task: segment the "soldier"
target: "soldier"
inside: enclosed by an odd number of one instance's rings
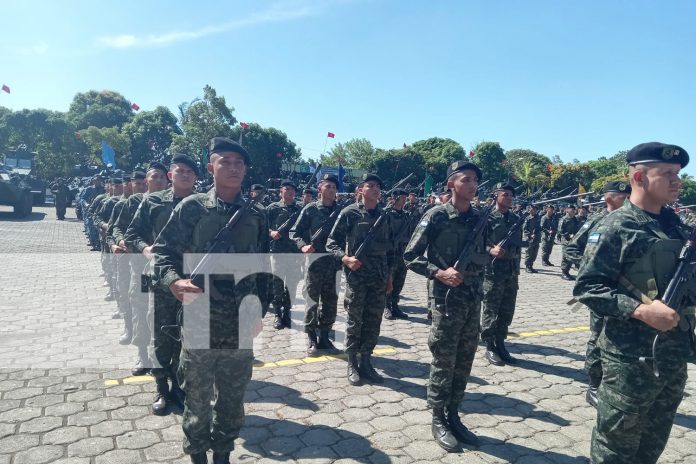
[[[333,256],[324,256],[314,261],[308,268],[305,283],[304,293],[307,306],[304,321],[308,342],[307,352],[309,356],[318,356],[322,354],[339,354],[340,350],[333,345],[329,335],[336,320],[337,310],[336,273],[339,268]],[[291,236],[302,253],[326,253],[326,242],[328,238],[328,233],[320,238],[313,244],[312,238],[323,227],[330,231],[332,224],[324,225],[329,221],[334,221],[340,208],[335,199],[338,186],[338,178],[333,174],[325,173],[318,186],[319,197],[317,201],[305,206],[291,232]]]
[[[604,198],[607,208],[591,216],[566,247],[566,257],[574,265],[579,266],[586,248],[589,236],[609,212],[620,208],[631,191],[631,186],[624,182],[613,181],[607,183],[603,189],[604,193]],[[590,329],[591,333],[587,345],[585,365],[585,369],[589,377],[589,381],[586,399],[593,407],[597,408],[597,393],[602,377],[602,369],[600,351],[597,342],[604,325],[604,318],[590,309]]]
[[[455,191],[452,200],[444,205],[435,206],[426,213],[412,237],[404,254],[407,268],[432,280],[432,323],[428,344],[433,356],[427,394],[428,406],[433,409],[432,432],[437,444],[449,452],[458,451],[461,443],[477,447],[479,439],[461,423],[458,410],[464,393],[478,343],[480,310],[484,267],[488,260],[485,231],[477,239],[471,263],[463,274],[453,267],[466,241],[472,239],[471,234],[480,217],[480,212],[471,207],[471,200],[475,197],[482,171],[474,164],[466,161],[456,161],[448,167],[447,186]]]
[[[365,380],[375,383],[382,383],[383,379],[372,366],[371,357],[378,340],[385,303],[385,295],[392,290],[391,270],[393,265],[394,251],[391,240],[393,231],[390,225],[389,217],[385,216],[377,230],[372,229],[379,217],[384,213],[378,204],[383,184],[381,178],[375,174],[367,173],[363,175],[360,191],[361,200],[343,209],[339,215],[330,234],[326,248],[343,264],[346,277],[346,290],[344,304],[347,312],[346,351],[348,358],[347,375],[350,385],[359,385]],[[354,255],[371,229],[373,237],[361,261]]]
[[[584,225],[588,218],[588,212],[586,207],[585,206],[581,206],[577,208],[577,215],[576,217],[580,228]]]
[[[535,205],[530,205],[529,214],[523,226],[524,237],[527,242],[527,248],[525,254],[525,269],[527,273],[537,273],[533,266],[538,254],[539,249],[539,245],[541,241],[542,232],[540,219],[538,215],[538,207]]]
[[[553,205],[548,205],[546,208],[546,213],[540,220],[540,225],[542,233],[541,241],[542,257],[542,264],[545,266],[554,266],[549,260],[554,244],[555,237],[557,232],[558,224],[555,214],[555,209]]]
[[[250,193],[251,197],[255,199],[258,203],[262,205],[266,195],[266,187],[261,184],[254,184],[251,186]]]
[[[64,220],[67,207],[69,203],[70,190],[66,184],[65,179],[60,178],[50,186],[50,188],[54,196],[54,203],[56,211],[56,215],[58,220]]]
[[[148,357],[152,364],[151,374],[156,378],[157,392],[151,411],[156,415],[163,415],[167,413],[169,403],[178,403],[183,406],[184,396],[176,376],[181,348],[181,342],[165,333],[162,328],[177,325],[176,314],[182,306],[170,291],[150,282],[151,298],[145,323],[138,319],[134,330],[139,347],[147,341],[144,332],[147,323]],[[175,207],[185,198],[192,194],[199,175],[197,163],[189,156],[184,154],[175,154],[171,160],[167,177],[171,182],[171,188],[147,195],[143,200],[129,226],[125,236],[126,245],[132,253],[141,253],[148,262],[153,258],[153,247],[155,240],[160,234]],[[170,389],[168,379],[172,384]]]
[[[127,199],[133,192],[132,188],[131,175],[127,174],[122,176],[122,194],[119,196],[112,196],[108,202],[102,207],[101,213],[103,217],[107,218],[101,226],[104,233],[104,243],[109,251],[110,267],[112,271],[113,293],[117,302],[118,312],[118,318],[124,318],[124,325],[132,318],[128,296],[128,291],[130,284],[130,272],[128,262],[120,256],[123,251],[116,244],[111,234],[113,224],[114,224]],[[125,329],[118,341],[123,344],[129,344],[130,337],[124,342],[126,338],[126,332]]]
[[[386,297],[386,305],[384,311],[384,318],[389,320],[398,319],[408,319],[408,315],[401,310],[398,305],[400,294],[404,287],[407,271],[403,258],[403,253],[410,238],[410,224],[409,215],[404,209],[407,192],[405,189],[394,189],[391,194],[392,206],[385,211],[390,217],[391,225],[394,231],[393,243],[395,247],[394,256],[394,265],[392,274],[393,280],[393,289]]]
[[[316,193],[312,188],[308,187],[303,189],[302,196],[302,206],[305,206],[309,204],[314,201],[314,197],[316,196]]]
[[[516,360],[510,355],[504,343],[508,333],[508,329],[513,319],[516,302],[520,264],[522,235],[522,230],[519,228],[508,244],[507,250],[503,249],[500,244],[520,217],[510,210],[515,193],[513,186],[502,182],[496,184],[493,191],[495,195],[495,208],[490,215],[488,223],[489,254],[495,257],[494,261],[488,263],[485,271],[481,337],[486,346],[485,358],[493,365],[515,364]]]
[[[90,243],[92,246],[92,251],[101,251],[101,242],[100,235],[96,226],[96,215],[106,198],[110,197],[112,190],[112,186],[109,179],[105,179],[104,186],[102,192],[100,193],[95,192],[95,195],[93,199],[90,203],[87,209],[86,214],[88,222]]]
[[[108,222],[110,218],[113,207],[123,194],[123,179],[119,173],[119,177],[111,177],[110,182],[111,186],[110,195],[106,198],[102,200],[101,205],[94,216],[94,223],[99,233],[101,240],[101,260],[109,290],[105,299],[107,301],[117,299],[115,266],[111,250],[106,242],[106,232],[108,228]],[[122,318],[121,308],[112,314],[112,318],[117,319]]]
[[[566,208],[566,214],[559,225],[558,232],[562,245],[562,250],[563,254],[561,266],[561,278],[569,281],[576,280],[569,272],[572,265],[566,254],[566,249],[567,245],[580,228],[580,224],[575,216],[576,212],[576,208],[571,205]]]
[[[209,285],[216,290],[211,293],[209,319],[210,336],[208,349],[196,349],[183,345],[178,375],[186,395],[182,424],[185,437],[184,450],[195,464],[207,463],[206,450],[213,448],[213,464],[229,464],[229,456],[244,420],[244,394],[252,373],[253,352],[250,347],[240,346],[240,306],[245,295],[258,293],[252,275],[237,282],[232,275],[216,275],[209,278]],[[241,145],[227,138],[217,137],[210,141],[210,160],[207,167],[214,179],[213,186],[207,193],[199,193],[188,196],[177,205],[152,248],[155,258],[157,284],[170,291],[180,302],[189,301],[203,291],[182,272],[184,254],[205,252],[209,244],[237,210],[245,206],[241,188],[250,163],[250,156]],[[268,253],[268,225],[264,213],[253,203],[243,214],[231,239],[230,253]]]
[[[692,360],[695,354],[693,329],[695,321],[693,314],[681,316],[676,312],[696,303],[694,287],[687,288],[683,307],[673,308],[660,301],[677,266],[680,251],[689,235],[687,229],[667,204],[677,199],[682,183],[678,172],[690,161],[687,152],[678,146],[652,142],[638,145],[627,153],[631,191],[630,198],[622,207],[606,216],[588,237],[586,249],[573,293],[581,302],[606,319],[598,341],[604,375],[598,393],[597,421],[592,434],[591,455],[593,463],[655,463],[666,446],[676,411],[683,397],[687,374],[687,360]],[[653,359],[653,341],[659,333],[659,338]],[[659,369],[659,376],[653,375],[651,367]]]
[[[95,175],[91,180],[92,185],[86,187],[82,194],[82,200],[81,207],[83,214],[83,219],[85,226],[85,231],[88,237],[92,251],[97,251],[97,247],[99,246],[98,235],[94,234],[94,228],[92,222],[92,218],[88,211],[97,196],[104,194],[104,188],[100,177]]]

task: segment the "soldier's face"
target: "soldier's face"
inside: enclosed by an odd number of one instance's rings
[[[408,200],[409,198],[409,203],[413,205],[414,204],[416,204],[417,200],[417,198],[415,194],[409,194]]]
[[[280,192],[282,200],[287,204],[294,202],[295,196],[295,190],[293,187],[287,186],[283,186],[285,187],[281,187]]]
[[[508,190],[501,190],[496,195],[496,203],[500,206],[508,209],[511,207],[513,199],[513,193]]]
[[[171,181],[174,188],[184,190],[192,190],[197,178],[192,168],[185,164],[180,163],[170,165],[170,170],[168,176]]]
[[[307,193],[304,193],[302,197],[302,203],[305,205],[310,203],[313,199],[312,195]]]
[[[613,210],[620,208],[623,204],[627,196],[628,195],[624,193],[610,192],[605,194],[605,198],[604,199],[609,208]]]
[[[134,179],[132,182],[132,189],[133,193],[145,193],[147,190],[147,184],[145,179]]]
[[[381,193],[381,189],[378,182],[373,181],[368,181],[363,183],[361,189],[361,193],[364,199],[370,201],[378,201],[380,197]]]
[[[405,195],[401,195],[397,197],[396,198],[394,202],[394,208],[398,209],[402,209],[404,206],[406,202],[406,197]]]
[[[167,177],[164,172],[158,169],[151,169],[147,174],[146,182],[148,191],[153,192],[160,191],[165,189],[167,185]]]
[[[114,184],[113,189],[113,195],[117,196],[123,194],[123,184]]]
[[[471,201],[476,195],[478,188],[478,179],[475,171],[471,170],[465,170],[453,175],[448,181],[448,187],[453,190],[455,196],[462,201]]]
[[[656,163],[651,165],[644,171],[640,172],[640,183],[646,195],[652,198],[653,200],[662,204],[666,204],[677,200],[682,186],[682,182],[679,176],[680,165],[668,163]]]
[[[241,186],[247,171],[247,167],[243,157],[239,153],[233,152],[224,152],[222,153],[216,153],[212,155],[208,167],[209,172],[213,175],[216,185],[229,188],[241,188]]]
[[[319,186],[319,191],[322,199],[333,202],[336,197],[337,189],[336,185],[332,182],[328,181],[322,181]]]

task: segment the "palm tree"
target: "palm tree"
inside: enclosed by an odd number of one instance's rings
[[[543,167],[531,160],[526,160],[519,164],[515,168],[515,174],[518,179],[526,184],[526,194],[529,195],[535,190],[541,187],[547,186],[549,182],[549,178],[543,173]]]

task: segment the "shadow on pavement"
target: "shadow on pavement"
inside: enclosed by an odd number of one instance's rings
[[[495,438],[479,435],[481,442],[481,446],[478,452],[511,462],[515,461],[519,458],[525,456],[539,456],[539,462],[552,462],[555,464],[572,464],[589,463],[589,459],[585,457],[570,456],[552,451],[545,451],[541,452],[538,450]],[[534,462],[533,458],[527,462]]]
[[[28,216],[23,218],[19,218],[15,216],[13,212],[5,211],[0,211],[0,221],[11,222],[27,222],[40,221],[44,219],[47,213],[39,212],[33,212]]]
[[[546,356],[563,356],[578,361],[585,361],[585,356],[565,349],[545,345],[533,344],[528,343],[518,340],[513,339],[506,342],[509,351],[513,353],[518,353],[522,354],[527,353],[536,354]]]
[[[696,416],[681,414],[683,413],[677,413],[675,417],[674,424],[679,426],[693,430],[696,430]]]
[[[261,402],[281,403],[297,409],[303,409],[317,412],[320,408],[313,402],[302,397],[299,391],[279,384],[252,379],[249,383],[247,390],[252,391],[258,394],[259,398],[251,401],[252,403],[256,401]]]
[[[460,410],[464,413],[490,414],[513,417],[521,417],[525,419],[534,419],[563,426],[571,425],[569,421],[551,412],[540,409],[535,405],[519,399],[488,393],[466,392]]]
[[[539,362],[526,359],[518,358],[518,363],[514,366],[520,368],[534,370],[546,374],[555,375],[561,377],[570,378],[576,381],[582,382],[586,381],[587,376],[582,369],[570,367],[554,365]]]
[[[407,349],[411,348],[411,345],[400,341],[394,338],[385,336],[380,334],[379,339],[379,345],[387,345],[391,346],[395,348],[402,348]]]

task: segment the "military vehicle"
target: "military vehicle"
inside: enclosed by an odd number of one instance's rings
[[[14,214],[18,217],[22,218],[30,215],[32,211],[33,198],[32,189],[20,176],[4,166],[0,165],[0,205],[13,206],[14,210]]]
[[[4,155],[4,165],[23,180],[24,184],[29,186],[32,193],[34,205],[43,205],[46,200],[46,183],[37,176],[34,159],[37,153],[28,151],[26,145],[22,144],[15,149],[7,150]]]

